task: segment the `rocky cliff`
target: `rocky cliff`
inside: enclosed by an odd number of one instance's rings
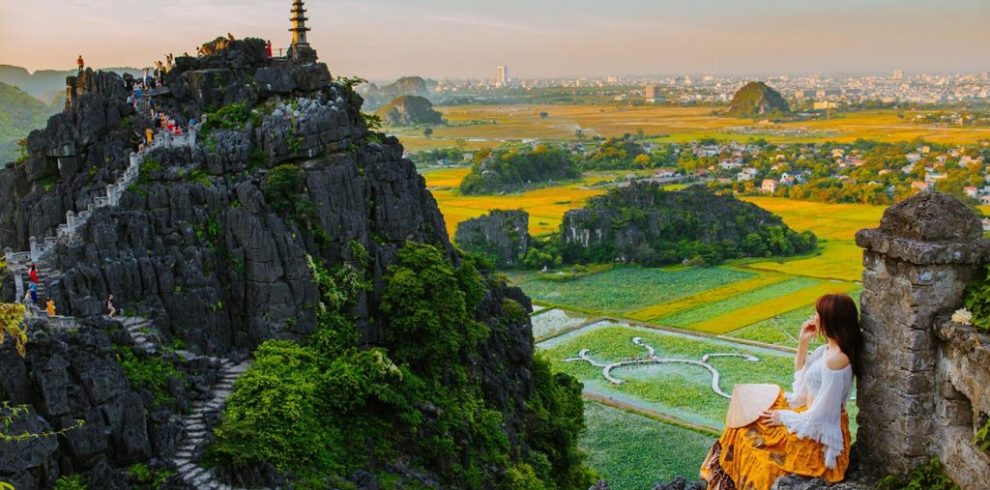
[[[267,59],[262,40],[228,42],[201,58],[179,58],[164,87],[147,92],[136,108],[128,103],[124,80],[115,74],[89,71],[68,79],[67,109],[28,137],[29,159],[0,173],[0,245],[26,251],[31,238],[60,237],[47,261],[53,272],[41,281],[61,312],[82,322],[69,329],[37,325],[23,362],[5,345],[0,398],[29,406],[39,417],[35,429],[61,430],[82,419],[84,426],[34,452],[39,456],[0,461],[0,479],[17,479],[21,488],[50,487],[60,474],[87,472],[91,488],[118,488],[108,476],[124,465],[146,461],[172,470],[177,440],[192,429],[174,423],[194,399],[206,397],[217,363],[201,354],[242,359],[266,339],[299,339],[315,329],[319,291],[309,264],[314,261],[331,268],[355,261],[355,250],[366,251],[369,287],[361,289],[346,311],[364,346],[381,345],[390,320],[378,313],[386,274],[407,241],[436,246],[452,264],[461,261],[449,240],[437,205],[396,139],[370,132],[360,111],[362,100],[350,86],[333,82],[326,65]],[[522,293],[488,281],[486,298],[473,313],[479,320],[496,323],[470,371],[483,389],[486,402],[503,414],[504,428],[517,448],[527,398],[534,389],[530,371],[533,347],[528,319],[503,313],[504,297],[531,309]],[[183,127],[191,120],[205,121],[194,140],[169,137],[141,153],[140,176],[122,192],[116,205],[93,207],[128,168],[144,129],[155,126],[152,111],[172,117]],[[121,374],[134,337],[145,347],[144,335],[160,337],[151,353],[134,348],[138,367],[166,361],[188,381],[163,388],[172,402],[162,405],[149,398],[154,391]],[[130,338],[114,337],[115,326],[99,319],[109,294],[124,313],[149,319],[151,332],[133,332]],[[88,220],[70,235],[58,233],[68,213],[87,213]],[[182,346],[190,356],[171,357],[169,346]],[[14,300],[9,275],[3,287],[6,302]]]
[[[459,223],[454,240],[464,250],[484,255],[494,259],[500,267],[515,267],[520,265],[529,247],[530,238],[528,233],[529,215],[523,211],[513,211],[495,210],[486,215]]]

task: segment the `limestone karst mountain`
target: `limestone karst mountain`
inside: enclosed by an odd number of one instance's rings
[[[784,256],[805,253],[815,248],[816,238],[811,232],[797,233],[785,224],[781,218],[753,204],[738,200],[733,195],[718,195],[697,184],[680,191],[665,191],[659,184],[635,183],[627,187],[615,189],[605,195],[592,198],[584,208],[568,211],[561,226],[561,250],[566,261],[619,261],[646,264],[667,264],[691,261],[713,264],[732,258],[772,255]]]
[[[94,488],[132,480],[135,464],[170,488],[281,487],[303,483],[316,487],[379,488],[379,481],[429,483],[450,488],[488,488],[501,481],[579,489],[590,481],[575,443],[583,423],[579,384],[534,359],[528,297],[481,271],[450,243],[438,206],[396,139],[368,130],[359,97],[348,84],[333,80],[325,64],[268,58],[261,39],[227,42],[202,58],[179,57],[162,87],[151,90],[131,106],[125,78],[90,69],[68,78],[68,107],[28,137],[28,158],[0,173],[0,245],[10,252],[0,285],[4,302],[22,295],[27,263],[40,263],[42,297],[54,299],[60,318],[31,315],[26,356],[20,357],[10,341],[0,346],[0,398],[22,411],[0,413],[14,418],[12,428],[49,436],[0,445],[0,479],[26,489],[51,487],[63,475],[78,474]],[[183,134],[163,129],[152,113],[173,119]],[[110,294],[119,317],[106,318]],[[148,128],[155,140],[138,151]]]
[[[775,115],[785,115],[790,113],[790,107],[781,94],[763,82],[749,82],[738,91],[734,96],[727,114],[736,117],[755,117]]]
[[[379,86],[373,83],[363,85],[358,88],[359,92],[366,100],[365,108],[368,110],[376,110],[385,105],[392,100],[398,97],[405,96],[415,96],[428,98],[432,95],[431,90],[436,86],[436,82],[426,80],[418,76],[406,76],[400,78],[393,82],[388,84]]]
[[[428,99],[417,96],[399,96],[378,110],[377,114],[381,116],[386,124],[397,126],[436,125],[443,124],[442,114],[433,109],[433,105]]]

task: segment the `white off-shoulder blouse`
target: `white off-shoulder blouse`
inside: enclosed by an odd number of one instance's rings
[[[826,365],[825,356],[829,346],[823,345],[812,352],[808,357],[804,366],[795,372],[792,393],[786,394],[791,408],[798,408],[806,405],[810,394],[812,399],[810,407],[804,412],[798,413],[792,410],[781,410],[779,414],[782,424],[793,433],[802,438],[815,440],[824,446],[825,466],[830,469],[835,467],[837,458],[844,450],[844,440],[841,425],[841,415],[843,406],[851,393],[853,377],[851,364],[839,370],[833,370]]]

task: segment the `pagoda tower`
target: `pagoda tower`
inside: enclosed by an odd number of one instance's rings
[[[293,33],[293,38],[288,51],[289,58],[298,62],[308,63],[317,61],[317,56],[316,51],[310,47],[307,38],[307,32],[311,30],[306,25],[306,21],[309,20],[306,16],[306,10],[304,4],[304,0],[294,0],[291,12],[291,18],[292,26],[289,31]]]
[[[305,15],[306,11],[303,0],[294,0],[290,20],[292,23],[292,27],[289,31],[293,33],[292,47],[309,46],[307,39],[307,32],[311,30],[305,24],[308,19]]]

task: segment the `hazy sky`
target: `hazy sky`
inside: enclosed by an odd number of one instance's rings
[[[990,71],[990,0],[379,0],[308,0],[312,43],[333,73],[383,79],[412,74],[440,78],[491,78],[497,64],[508,64],[514,78],[607,74],[873,72],[902,68],[908,71]],[[144,66],[168,53],[195,52],[196,44],[225,33],[271,39],[276,47],[287,45],[290,0],[29,0],[0,0],[0,63],[32,68],[71,68],[81,52],[91,66]]]

